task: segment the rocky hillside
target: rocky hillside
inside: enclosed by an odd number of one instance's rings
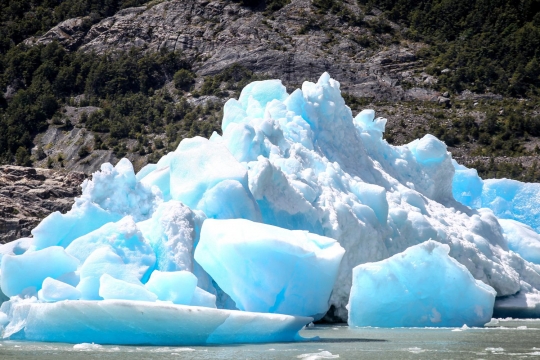
[[[141,6],[141,1],[122,1],[110,8],[95,0],[87,1],[83,7],[78,0],[65,1],[64,6],[50,7],[45,3],[15,10],[11,1],[1,17],[0,70],[0,133],[0,163],[25,165],[55,170],[25,170],[28,175],[14,175],[10,167],[3,168],[9,182],[1,190],[5,200],[2,231],[6,239],[24,235],[39,218],[56,209],[66,209],[65,198],[77,193],[76,181],[66,180],[74,187],[63,187],[62,173],[73,171],[90,174],[106,161],[114,163],[126,155],[138,169],[176,147],[185,136],[210,136],[213,131],[220,131],[221,106],[230,97],[237,97],[242,87],[250,81],[268,78],[280,78],[291,91],[307,80],[314,81],[325,71],[340,82],[346,101],[355,113],[364,108],[373,108],[389,120],[385,136],[388,142],[400,145],[431,132],[444,140],[458,161],[478,168],[483,177],[509,177],[525,181],[540,181],[540,108],[534,91],[507,94],[485,85],[488,80],[455,79],[468,67],[439,56],[446,42],[438,39],[448,34],[450,47],[455,46],[455,29],[446,28],[435,37],[420,33],[431,23],[413,24],[407,11],[402,14],[388,2],[345,0],[188,0],[152,1]],[[22,182],[38,190],[55,176],[59,191],[56,206],[34,194],[37,205],[26,210],[16,205],[23,195],[28,196],[22,189],[7,191]],[[521,82],[530,85],[535,73],[524,57],[527,70],[512,81],[513,90]],[[41,28],[35,24],[35,13],[43,14]],[[531,47],[516,35],[523,49]],[[537,20],[527,18],[533,30]],[[475,67],[473,71],[484,76],[483,70]],[[495,69],[501,77],[509,76]]]
[[[270,12],[229,1],[186,0],[151,3],[141,7],[124,9],[90,27],[86,27],[87,17],[65,20],[43,35],[24,40],[25,45],[49,44],[55,40],[68,50],[83,53],[107,54],[128,51],[135,46],[147,52],[174,51],[187,58],[195,78],[195,85],[187,92],[178,94],[170,80],[163,87],[175,104],[183,98],[194,107],[203,105],[210,101],[220,106],[227,97],[238,95],[230,81],[221,75],[233,67],[242,70],[233,76],[243,78],[246,71],[264,78],[281,78],[291,91],[306,80],[315,81],[325,70],[341,82],[343,91],[366,102],[391,101],[429,101],[445,104],[450,100],[428,86],[437,80],[423,71],[422,60],[418,60],[415,54],[425,45],[401,39],[401,27],[390,22],[376,9],[366,14],[355,1],[340,3],[341,8],[327,11],[310,0],[293,0],[279,10]],[[138,168],[148,161],[148,154],[140,155],[140,141],[123,140],[124,151],[99,152],[94,143],[94,134],[77,129],[80,114],[100,110],[101,102],[95,102],[95,107],[79,107],[79,111],[68,105],[79,105],[86,94],[76,94],[73,101],[59,110],[64,120],[50,119],[45,130],[34,139],[33,166],[75,169],[89,173],[96,169],[103,160],[117,161],[118,155],[128,155]],[[84,148],[91,150],[91,158],[76,156]],[[15,82],[8,85],[6,97],[18,87]],[[165,145],[176,140],[163,138]],[[149,134],[151,142],[159,134]],[[154,146],[150,146],[147,152],[158,149]],[[179,130],[187,136],[190,132]],[[102,138],[108,134],[97,134]]]
[[[91,17],[83,17],[65,20],[41,36],[34,36],[23,41],[27,46],[44,45],[57,42],[69,51],[104,56],[124,52],[136,47],[147,53],[173,52],[182,56],[188,64],[195,83],[178,91],[170,73],[153,97],[160,96],[173,106],[184,100],[190,105],[195,122],[213,122],[212,129],[219,130],[219,108],[227,97],[238,95],[238,83],[248,72],[252,78],[280,78],[291,91],[306,80],[315,81],[325,70],[339,81],[354,112],[368,106],[374,108],[389,119],[388,141],[401,145],[429,131],[444,139],[456,155],[467,163],[480,163],[489,168],[489,162],[510,164],[500,171],[491,171],[491,176],[500,174],[520,178],[524,168],[532,166],[538,154],[538,138],[540,131],[537,106],[532,102],[511,99],[487,92],[476,94],[467,89],[459,94],[440,85],[440,77],[455,70],[445,69],[433,70],[433,65],[424,57],[430,46],[407,36],[409,29],[389,20],[387,15],[373,6],[365,6],[355,0],[339,1],[305,0],[282,1],[276,10],[269,11],[263,3],[236,2],[223,0],[184,0],[180,1],[154,1],[139,7],[127,8],[90,26]],[[208,130],[194,129],[192,123],[181,126],[177,124],[169,132],[179,136],[164,135],[165,131],[146,128],[121,138],[109,132],[99,132],[79,121],[82,113],[100,112],[109,101],[102,98],[84,102],[88,86],[84,92],[71,97],[69,102],[57,110],[62,119],[49,119],[47,127],[35,137],[31,160],[34,166],[71,169],[91,173],[104,161],[117,161],[120,156],[128,156],[138,168],[160,156],[160,147],[172,149],[182,137],[199,134],[209,136]],[[535,118],[535,128],[508,145],[501,144],[491,137],[502,137],[507,130],[504,108],[521,116]],[[499,127],[479,142],[484,120],[489,112],[496,113]],[[464,116],[470,116],[479,131],[475,136],[453,124]],[[5,96],[9,98],[18,84],[8,84]],[[215,110],[203,109],[208,102]],[[534,180],[535,176],[521,179]]]
[[[179,50],[194,61],[193,68],[200,83],[208,76],[215,75],[234,65],[240,65],[254,72],[281,79],[291,88],[300,86],[303,81],[315,81],[325,70],[342,83],[343,90],[357,97],[365,97],[376,100],[436,100],[441,94],[432,90],[413,87],[407,90],[400,86],[403,81],[413,84],[428,84],[437,80],[422,71],[422,61],[418,61],[415,54],[424,44],[401,40],[400,34],[403,30],[399,26],[384,19],[379,11],[373,10],[368,14],[364,13],[355,1],[341,3],[341,14],[324,11],[311,0],[294,0],[281,9],[270,14],[230,1],[187,0],[183,1],[169,1],[123,10],[91,27],[87,32],[79,31],[84,19],[72,19],[64,21],[42,36],[25,40],[26,44],[46,44],[55,40],[69,48],[79,47],[79,51],[103,54],[113,51],[128,50],[134,46],[140,47],[148,51]]]
[[[65,212],[71,208],[74,197],[80,195],[81,191],[80,185],[86,177],[82,172],[59,172],[47,169],[39,169],[17,166],[5,165],[0,167],[0,244],[30,235],[30,231],[46,216],[52,212],[57,211]]]

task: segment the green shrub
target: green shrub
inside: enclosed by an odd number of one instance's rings
[[[30,155],[27,149],[23,147],[19,147],[16,152],[15,158],[16,160],[17,165],[24,166],[31,166],[32,164],[30,157]]]
[[[186,69],[179,69],[174,75],[174,76],[173,80],[176,88],[180,90],[189,90],[193,83],[195,78],[194,74],[190,71]]]
[[[428,60],[431,65],[427,68],[441,70],[447,68],[454,70],[440,75],[438,86],[460,92],[466,89],[476,92],[492,91],[512,96],[524,96],[537,95],[540,84],[540,68],[538,60],[540,43],[540,8],[537,1],[514,1],[496,0],[480,1],[458,0],[359,0],[367,12],[374,7],[383,10],[390,20],[401,24],[409,30],[404,34],[414,41],[422,41],[432,45],[419,51],[417,56]],[[324,11],[328,11],[338,0],[313,0]],[[390,30],[379,15],[380,24],[369,24],[375,32],[386,32]]]
[[[78,155],[81,159],[86,157],[87,156],[91,153],[90,148],[87,146],[82,146],[78,151]]]

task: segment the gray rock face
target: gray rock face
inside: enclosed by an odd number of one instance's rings
[[[76,49],[82,42],[85,35],[89,27],[89,18],[74,18],[63,21],[54,27],[42,36],[38,38],[33,37],[26,40],[24,43],[28,45],[39,44],[47,44],[54,41],[57,41],[67,49],[70,50]]]
[[[30,235],[30,230],[36,226],[43,218],[55,211],[67,212],[71,207],[75,197],[81,194],[80,185],[86,177],[83,173],[73,172],[68,173],[45,169],[40,169],[7,165],[2,165],[0,169],[0,245],[13,240]]]
[[[35,162],[34,166],[47,167],[47,162],[49,158],[55,160],[51,166],[59,170],[63,167],[72,171],[78,171],[86,173],[90,173],[99,169],[101,164],[108,162],[115,162],[115,158],[111,150],[101,150],[93,149],[94,141],[94,135],[85,129],[81,128],[73,128],[69,130],[65,130],[50,126],[45,133],[39,134],[35,141],[37,146],[32,150],[35,154],[40,146],[43,148],[46,158]],[[83,157],[79,156],[79,149],[86,147],[92,152],[87,156]],[[61,161],[56,160],[60,157]]]
[[[405,42],[397,43],[391,33],[376,33],[367,25],[380,21],[379,16],[363,14],[355,1],[343,1],[343,8],[346,15],[363,17],[363,23],[347,21],[335,14],[329,13],[322,14],[309,0],[293,0],[283,8],[269,16],[227,0],[170,0],[156,5],[125,9],[91,27],[82,38],[77,24],[83,24],[82,19],[72,19],[63,22],[35,41],[46,42],[54,38],[64,44],[81,44],[79,51],[94,51],[99,54],[110,51],[126,50],[136,45],[153,52],[163,48],[182,51],[192,59],[198,76],[213,75],[234,64],[239,64],[255,72],[282,79],[289,88],[300,86],[304,80],[315,81],[325,70],[341,83],[343,90],[355,96],[368,97],[374,100],[398,100],[425,99],[426,95],[414,90],[404,90],[401,85],[402,80],[419,84],[424,89],[437,80],[413,77],[415,69],[421,68],[421,62],[416,59],[416,50],[425,45]],[[396,34],[402,31],[398,25],[389,23],[392,32]],[[440,94],[427,90],[434,102]]]

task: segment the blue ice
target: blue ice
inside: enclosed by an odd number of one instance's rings
[[[29,252],[20,255],[3,255],[1,265],[1,288],[3,293],[8,296],[27,295],[32,295],[41,289],[43,281],[48,278],[57,278],[63,275],[77,270],[79,263],[78,259],[68,254],[62,247],[56,246],[52,246],[41,250]]]
[[[12,318],[26,314],[24,321],[10,322],[3,332],[11,338],[20,340],[75,343],[90,342],[101,344],[147,345],[166,345],[170,346],[238,343],[258,343],[284,341],[297,341],[302,339],[298,333],[313,318],[299,317],[277,314],[266,314],[188,306],[159,302],[116,300],[90,301],[61,301],[53,303],[37,303],[29,300],[11,304],[9,311],[3,304],[2,311],[8,312]]]
[[[448,255],[450,250],[449,246],[430,240],[419,245],[413,246],[402,252],[382,261],[360,265],[353,269],[353,282],[348,306],[349,312],[349,326],[396,327],[441,327],[482,326],[491,320],[496,293],[494,289],[480,281],[473,278],[467,268]]]
[[[344,250],[335,240],[303,231],[292,231],[264,224],[257,223],[242,219],[226,220],[215,220],[209,219],[204,222],[199,243],[195,252],[195,259],[223,290],[233,299],[240,310],[260,312],[277,313],[320,318],[325,314],[329,306],[328,302]]]
[[[506,179],[490,179],[484,180],[479,177],[475,169],[469,169],[462,165],[457,164],[454,160],[455,173],[453,181],[453,192],[455,199],[466,205],[476,209],[481,208],[488,208],[492,210],[497,217],[504,219],[512,219],[528,225],[538,233],[540,233],[540,183],[525,183],[514,180]]]

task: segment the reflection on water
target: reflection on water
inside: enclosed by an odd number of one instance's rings
[[[300,359],[308,360],[338,358],[343,359],[500,359],[514,358],[523,359],[540,357],[540,320],[500,320],[485,328],[406,329],[350,328],[343,325],[316,326],[302,331],[302,336],[311,339],[305,342],[246,345],[175,347],[113,346],[102,346],[95,344],[71,344],[0,341],[0,360],[23,359],[109,359],[130,360],[134,358],[157,359]]]

